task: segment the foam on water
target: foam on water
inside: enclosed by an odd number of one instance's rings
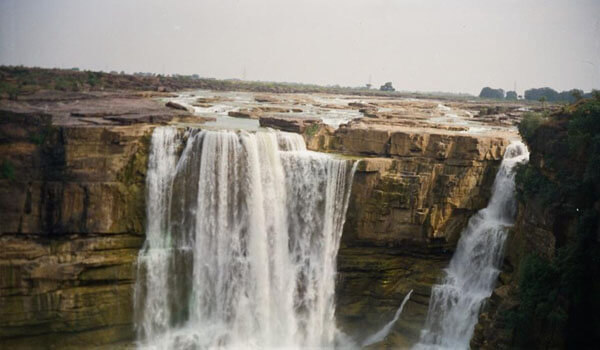
[[[514,170],[515,165],[528,161],[529,154],[524,144],[520,142],[513,142],[508,146],[493,185],[491,199],[486,208],[481,210],[470,219],[467,228],[463,231],[456,250],[446,271],[446,277],[437,285],[433,286],[425,327],[421,333],[420,342],[413,348],[418,349],[467,349],[483,303],[492,293],[498,275],[508,228],[513,224],[516,213]]]
[[[159,127],[153,132],[147,182],[147,239],[139,255],[135,299],[138,346],[145,349],[195,349],[333,348],[344,339],[336,327],[334,293],[336,261],[354,169],[352,162],[308,151],[300,135],[277,132],[239,133],[228,131],[187,130],[184,134],[171,127]]]

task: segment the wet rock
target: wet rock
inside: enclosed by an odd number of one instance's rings
[[[306,131],[308,126],[315,125],[319,122],[316,118],[312,119],[306,118],[280,117],[282,116],[261,116],[259,119],[260,127],[268,127],[284,131],[291,132],[302,133]]]
[[[256,111],[252,111],[248,109],[239,109],[241,110],[234,111],[230,111],[228,112],[228,116],[239,118],[254,119],[259,119],[261,114],[259,114],[261,113]]]
[[[166,106],[174,109],[186,111],[190,111],[187,106],[184,105],[180,103],[173,101],[169,101],[164,105]]]

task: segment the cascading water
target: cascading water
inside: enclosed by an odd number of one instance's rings
[[[456,250],[446,271],[446,276],[442,283],[433,287],[425,328],[421,333],[420,342],[413,348],[418,349],[467,349],[483,302],[491,295],[498,275],[508,228],[513,224],[516,211],[514,173],[513,169],[515,165],[528,161],[529,154],[524,144],[520,142],[513,142],[508,146],[493,185],[491,199],[486,208],[481,210],[470,219],[467,228],[463,231]]]
[[[387,336],[396,322],[397,322],[401,314],[406,303],[409,299],[413,291],[414,290],[410,290],[405,297],[400,306],[396,312],[393,319],[389,322],[380,330],[374,334],[368,337],[362,342],[362,346],[367,346],[383,341]]]
[[[139,347],[148,349],[263,348],[302,348],[335,347],[339,333],[335,324],[334,290],[336,261],[354,169],[351,162],[306,150],[301,135],[277,132],[239,133],[228,131],[211,131],[189,130],[183,133],[169,127],[159,127],[153,133],[148,172],[147,239],[139,256],[135,300]]]

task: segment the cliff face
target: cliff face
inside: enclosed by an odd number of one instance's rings
[[[543,119],[526,118],[520,128],[531,152],[529,164],[518,169],[516,180],[518,197],[520,202],[517,220],[507,239],[505,260],[499,284],[481,315],[471,343],[472,348],[492,349],[539,348],[551,349],[568,348],[597,348],[600,325],[600,305],[598,297],[600,290],[600,191],[600,101],[596,98],[579,102]]]
[[[142,99],[124,98],[94,102],[99,96],[78,96],[72,101],[32,103],[28,108],[0,108],[0,259],[0,348],[77,348],[131,341],[134,336],[132,324],[135,260],[144,240],[145,180],[151,123],[171,121],[180,112],[166,111]],[[408,292],[415,290],[400,319],[382,347],[396,348],[416,342],[426,316],[431,286],[438,280],[451,257],[454,246],[469,217],[487,204],[490,189],[507,142],[504,138],[476,136],[445,129],[353,124],[334,131],[323,125],[304,121],[293,131],[303,131],[309,149],[360,158],[354,181],[342,242],[338,257],[337,316],[344,330],[359,340],[373,333],[390,320]],[[49,103],[52,116],[43,112]]]
[[[0,151],[2,166],[0,182],[0,212],[2,216],[0,236],[0,348],[63,348],[99,345],[132,338],[132,289],[135,271],[133,265],[143,241],[145,179],[149,134],[152,127],[141,125],[100,127],[60,126],[53,124],[51,116],[36,111],[20,112],[2,110],[0,120]]]
[[[305,130],[308,145],[312,150],[327,151],[362,157],[356,172],[338,260],[339,278],[336,295],[338,301],[337,316],[346,331],[360,339],[379,329],[365,329],[365,324],[382,326],[389,321],[407,293],[414,290],[394,331],[381,346],[393,348],[408,346],[417,340],[426,317],[431,287],[441,276],[451,257],[452,251],[469,217],[487,204],[496,171],[508,141],[502,138],[482,137],[423,130],[410,130],[395,128],[341,128],[336,131],[321,127]]]

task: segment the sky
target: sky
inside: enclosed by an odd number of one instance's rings
[[[527,88],[548,86],[558,90],[600,88],[600,0],[253,0],[198,0],[180,1],[146,0],[0,0],[0,64],[113,71],[194,74],[206,77],[270,81],[313,83],[324,85],[361,86],[370,82],[376,87],[390,80],[396,89],[408,91],[440,91],[478,94],[484,85],[511,91],[515,85],[520,94]]]

